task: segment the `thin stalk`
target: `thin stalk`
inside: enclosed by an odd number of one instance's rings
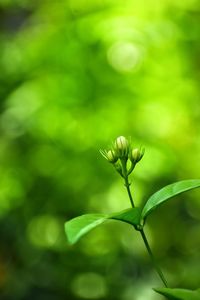
[[[135,207],[133,199],[130,188],[130,184],[127,177],[125,179],[125,186],[127,190],[130,201],[133,208]]]
[[[141,229],[140,232],[145,245],[151,259],[155,269],[156,269],[157,272],[160,278],[165,286],[165,287],[169,287],[168,286],[167,282],[159,266],[158,265],[152,252],[149,244],[143,229]]]
[[[154,267],[161,280],[165,286],[165,287],[169,287],[168,286],[167,282],[160,268],[157,263],[155,258],[153,254],[147,239],[143,229],[139,229],[141,235],[146,248],[150,257]],[[131,204],[133,208],[135,207],[133,199],[130,188],[130,184],[128,180],[128,176],[126,174],[125,178],[124,176],[125,184],[128,194]]]
[[[130,188],[130,184],[128,179],[127,168],[126,169],[127,160],[123,159],[121,159],[122,171],[123,177],[125,182],[125,186],[127,190],[128,194],[132,207],[135,207],[133,199]]]

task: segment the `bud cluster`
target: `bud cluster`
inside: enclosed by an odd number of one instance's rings
[[[144,154],[144,149],[132,148],[130,141],[123,136],[118,136],[120,137],[117,137],[113,145],[112,149],[108,150],[100,150],[101,153],[107,161],[113,164],[118,173],[123,177],[125,177],[129,175],[133,170],[135,166],[142,158]],[[128,160],[131,162],[129,169],[127,171],[127,164]]]

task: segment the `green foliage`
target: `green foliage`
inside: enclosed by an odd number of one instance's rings
[[[73,244],[78,241],[81,237],[94,228],[109,219],[114,219],[128,223],[132,224],[136,229],[138,225],[139,226],[143,226],[141,224],[152,211],[158,207],[163,203],[168,200],[184,192],[200,187],[200,180],[184,180],[168,185],[155,193],[148,199],[143,209],[137,208],[133,208],[125,210],[124,211],[112,214],[89,214],[80,216],[73,219],[65,223],[65,231],[68,238],[69,242]]]
[[[92,229],[105,222],[106,220],[113,219],[125,222],[130,224],[134,226],[139,225],[140,217],[140,210],[137,208],[132,208],[119,212],[120,213],[108,214],[88,214],[77,217],[65,223],[65,231],[67,235],[69,242],[72,244],[76,243],[80,238],[88,232],[92,230]]]
[[[163,203],[168,200],[184,192],[200,187],[200,180],[185,180],[183,181],[176,182],[174,183],[166,186],[151,196],[147,201],[142,211],[141,218],[144,219],[155,209]]]
[[[168,299],[175,300],[199,300],[200,298],[200,290],[193,290],[195,291],[190,290],[174,288],[156,288],[155,291],[160,294],[167,297]]]
[[[68,222],[65,223],[65,231],[67,235],[69,242],[72,244],[78,241],[81,237],[94,228],[99,225],[105,222],[108,218],[108,216],[103,214],[86,214],[73,219]]]
[[[140,223],[141,209],[136,207],[134,208],[127,209],[118,213],[113,213],[111,216],[112,219],[119,220],[130,224],[137,227],[137,225],[140,225]]]
[[[136,0],[64,0],[60,1],[0,0],[0,7],[0,211],[0,297],[5,300],[38,299],[94,299],[90,289],[100,290],[98,285],[103,281],[105,294],[95,296],[107,300],[155,300],[147,292],[151,283],[151,269],[145,252],[138,247],[131,248],[129,229],[117,232],[113,222],[107,227],[93,232],[77,246],[73,249],[67,244],[63,224],[67,220],[84,212],[113,212],[123,210],[128,205],[123,188],[119,186],[117,175],[104,165],[98,153],[99,148],[106,148],[108,142],[119,134],[133,137],[132,143],[134,147],[143,146],[148,150],[135,172],[133,182],[137,188],[134,197],[137,207],[149,195],[169,183],[188,178],[199,178],[200,144],[199,101],[200,97],[199,80],[199,58],[200,48],[199,1],[183,0],[156,1]],[[153,249],[169,274],[173,273],[174,284],[179,283],[192,289],[199,285],[200,253],[200,208],[199,193],[180,194],[180,201],[169,202],[170,210],[160,209],[155,211],[155,218],[149,218],[147,226],[150,233]],[[94,284],[89,281],[83,286],[78,278],[87,278],[87,272],[92,272],[102,278]],[[133,238],[137,246],[139,237],[136,233]],[[106,266],[110,269],[109,277]],[[173,228],[168,228],[173,222]]]
[[[129,172],[127,172],[127,159],[122,156],[120,159],[121,166],[123,171],[119,173],[124,179],[130,201],[133,207],[132,209],[128,209],[124,211],[113,214],[91,214],[83,215],[79,217],[73,219],[65,223],[65,231],[69,241],[72,244],[76,243],[81,237],[91,230],[104,222],[109,219],[114,219],[128,223],[134,226],[134,228],[140,232],[147,250],[152,260],[154,266],[160,278],[166,287],[165,289],[155,289],[155,291],[161,294],[169,297],[169,299],[186,300],[190,299],[195,300],[199,299],[200,295],[200,291],[192,291],[181,289],[171,289],[167,288],[168,284],[160,268],[157,264],[146,236],[143,229],[145,222],[143,222],[150,213],[164,202],[184,192],[200,187],[200,180],[187,180],[176,182],[165,187],[160,190],[151,196],[147,201],[141,213],[141,208],[135,208],[130,188],[129,179]],[[121,140],[126,141],[125,137],[120,137]],[[102,154],[107,160],[107,155]]]

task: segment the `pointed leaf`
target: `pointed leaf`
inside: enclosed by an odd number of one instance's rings
[[[166,186],[151,196],[147,201],[142,211],[141,218],[141,219],[145,219],[151,212],[153,210],[166,201],[177,195],[190,190],[200,187],[200,180],[185,180],[183,181],[176,182],[174,183]]]
[[[108,217],[108,215],[100,214],[87,214],[75,218],[65,223],[65,231],[67,235],[68,239],[68,241],[72,244],[76,243],[81,237],[91,230],[105,221]]]
[[[164,296],[168,297],[168,299],[179,300],[199,300],[200,298],[200,291],[198,290],[190,290],[174,288],[161,288],[157,289],[153,289],[158,293],[161,294]]]
[[[131,208],[126,210],[125,210],[118,213],[110,214],[88,214],[77,217],[65,223],[65,231],[69,242],[72,244],[76,243],[81,237],[94,228],[103,223],[107,220],[109,219],[113,219],[128,223],[134,225],[139,225],[140,217],[141,210],[138,208]]]

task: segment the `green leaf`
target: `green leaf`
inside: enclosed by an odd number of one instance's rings
[[[122,221],[130,224],[135,226],[140,224],[141,210],[142,209],[135,207],[137,208],[132,208],[124,210],[120,212],[112,214],[109,218]]]
[[[108,217],[108,215],[100,214],[87,214],[75,218],[65,223],[65,230],[69,243],[73,244],[77,242],[81,237],[94,228],[99,225],[103,223]]]
[[[200,180],[185,180],[183,181],[176,182],[174,183],[166,186],[151,196],[147,201],[142,211],[141,215],[141,219],[145,219],[151,212],[164,202],[181,193],[200,187]]]
[[[106,214],[88,214],[77,217],[65,223],[65,231],[69,242],[72,244],[76,243],[81,237],[99,225],[105,222],[106,220],[113,219],[128,223],[135,226],[139,225],[140,219],[141,210],[138,208],[131,208],[125,210],[118,213]]]
[[[158,289],[154,289],[157,293],[161,294],[164,296],[168,297],[169,299],[176,300],[199,300],[200,298],[200,290],[190,290],[174,288],[160,288]]]

